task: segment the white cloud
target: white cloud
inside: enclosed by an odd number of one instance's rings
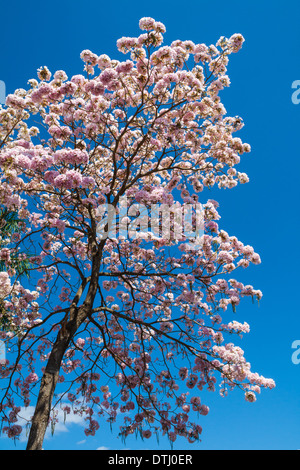
[[[84,416],[74,413],[71,407],[71,412],[64,417],[64,411],[58,407],[58,413],[57,415],[58,421],[55,425],[54,432],[54,436],[59,433],[70,432],[69,426],[74,424],[75,425],[84,426],[88,423],[84,420]],[[25,442],[28,438],[28,429],[26,433],[26,422],[30,421],[34,413],[35,408],[33,405],[28,407],[21,407],[19,414],[19,419],[16,424],[23,426],[23,430],[20,436],[20,442]],[[49,425],[45,435],[45,439],[48,439],[52,437],[51,432],[51,428]],[[62,403],[61,406],[67,405],[66,403]],[[1,436],[6,437],[6,433]],[[66,417],[65,422],[63,421]],[[86,441],[82,441],[82,443]]]

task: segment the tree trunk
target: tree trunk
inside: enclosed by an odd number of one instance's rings
[[[41,384],[39,395],[34,415],[32,421],[30,432],[27,445],[26,450],[42,450],[43,441],[49,420],[50,414],[51,405],[55,388],[57,383],[58,373],[50,373],[45,371]]]
[[[49,421],[52,401],[59,375],[62,359],[71,339],[79,326],[81,325],[77,324],[74,332],[74,320],[67,323],[65,329],[61,329],[58,334],[56,341],[50,354],[44,374],[42,379],[38,398],[32,422],[26,450],[42,450],[42,447],[45,434]]]
[[[95,245],[93,241],[93,252],[94,252],[91,277],[84,280],[74,299],[73,305],[70,309],[69,318],[65,324],[60,330],[49,357],[41,383],[39,394],[31,426],[26,450],[42,450],[43,441],[49,421],[52,402],[53,397],[58,379],[61,363],[66,350],[71,340],[80,326],[86,319],[91,312],[97,291],[99,275],[99,271],[102,254],[102,250],[105,243],[104,239],[96,250]],[[76,307],[88,282],[89,286],[85,300],[81,307]]]
[[[72,308],[70,312],[70,318],[59,332],[49,357],[41,383],[39,394],[31,426],[26,450],[42,450],[43,441],[49,421],[52,401],[59,375],[62,360],[71,340],[80,326],[86,319],[91,311],[94,299],[94,291],[80,308]]]

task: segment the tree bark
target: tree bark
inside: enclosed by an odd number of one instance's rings
[[[47,363],[42,379],[37,402],[32,422],[26,450],[42,450],[42,447],[45,434],[49,421],[52,401],[59,375],[62,359],[71,339],[80,325],[84,320],[85,318],[78,315],[77,322],[75,317],[67,323],[64,328],[60,329]]]

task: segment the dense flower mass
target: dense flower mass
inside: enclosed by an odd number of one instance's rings
[[[0,337],[12,351],[0,368],[2,378],[0,410],[7,435],[14,438],[20,435],[22,410],[33,404],[38,394],[38,406],[32,420],[29,446],[41,446],[34,441],[46,430],[40,427],[49,422],[53,428],[58,418],[48,403],[57,408],[62,399],[66,418],[70,408],[86,417],[86,435],[94,435],[99,427],[98,418],[103,417],[112,423],[124,416],[120,431],[124,437],[137,433],[148,440],[154,433],[166,435],[172,444],[180,435],[192,442],[198,440],[202,430],[198,420],[210,410],[201,400],[202,389],[214,391],[219,380],[222,395],[237,386],[243,390],[247,401],[254,402],[262,387],[274,388],[274,381],[252,372],[241,348],[232,343],[233,336],[250,332],[249,324],[232,321],[231,312],[237,312],[244,297],[260,301],[262,292],[233,278],[235,271],[261,261],[253,249],[219,227],[218,202],[204,199],[205,188],[231,188],[248,182],[247,174],[236,170],[242,155],[250,151],[250,145],[233,135],[244,126],[241,118],[228,116],[218,94],[230,84],[227,69],[230,55],[241,49],[244,39],[240,34],[220,38],[216,45],[197,44],[188,40],[176,40],[169,45],[163,45],[164,24],[147,17],[140,20],[141,36],[123,37],[116,42],[119,52],[128,55],[125,61],[83,50],[84,73],[69,78],[62,69],[52,74],[45,65],[38,70],[38,79],[29,80],[29,90],[19,89],[7,97],[6,106],[0,109],[0,204],[8,210],[16,212],[21,223],[18,237],[7,239],[0,252],[5,267],[0,273],[0,297],[10,326],[0,331]],[[204,230],[200,244],[193,244],[184,236],[174,236],[181,224],[171,217],[169,237],[164,226],[154,236],[149,227],[138,237],[100,236],[97,228],[103,219],[99,207],[110,204],[118,213],[117,229],[133,220],[137,203],[150,210],[152,204],[203,204]],[[12,267],[11,260],[25,252],[29,254],[30,278],[23,277]],[[45,394],[49,397],[46,405],[42,400]],[[119,205],[126,196],[127,206]]]

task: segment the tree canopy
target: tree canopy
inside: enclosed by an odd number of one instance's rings
[[[86,417],[86,435],[94,435],[104,418],[111,423],[123,418],[119,433],[124,437],[136,433],[147,439],[153,434],[167,436],[172,443],[181,435],[193,443],[200,438],[202,423],[198,416],[208,414],[208,408],[201,400],[201,391],[206,388],[214,392],[219,383],[221,395],[236,387],[243,391],[247,401],[254,402],[262,387],[274,388],[274,381],[252,371],[242,349],[232,342],[233,336],[249,332],[249,325],[231,319],[242,298],[261,300],[261,291],[236,279],[235,272],[261,261],[254,249],[219,227],[218,202],[204,199],[205,190],[212,187],[229,188],[248,182],[248,176],[236,169],[242,154],[250,152],[250,146],[233,135],[243,127],[242,118],[228,116],[219,96],[221,90],[230,85],[227,68],[230,55],[239,51],[245,39],[239,34],[220,38],[216,45],[195,44],[191,41],[176,40],[168,46],[162,45],[166,26],[150,17],[139,20],[142,33],[137,37],[123,37],[116,42],[119,52],[129,55],[130,59],[117,60],[85,50],[81,54],[85,72],[69,78],[62,69],[52,74],[45,65],[39,69],[37,79],[29,80],[29,87],[8,95],[5,106],[0,109],[0,203],[6,216],[5,231],[17,222],[18,232],[5,247],[1,247],[0,297],[11,326],[0,331],[0,337],[10,349],[10,354],[0,366],[2,379],[0,405],[4,433],[16,439],[22,431],[22,420],[30,426],[27,449],[41,449],[47,425],[55,426],[60,407],[66,415],[72,410]],[[190,211],[188,236],[184,228],[184,210]],[[36,408],[29,422],[25,411],[31,404]],[[20,253],[26,253],[26,266],[17,265]],[[115,210],[114,230],[107,208]],[[160,213],[161,207],[170,212],[168,220]],[[155,225],[150,215],[154,205],[156,210]],[[29,277],[20,277],[20,271],[27,273]]]

